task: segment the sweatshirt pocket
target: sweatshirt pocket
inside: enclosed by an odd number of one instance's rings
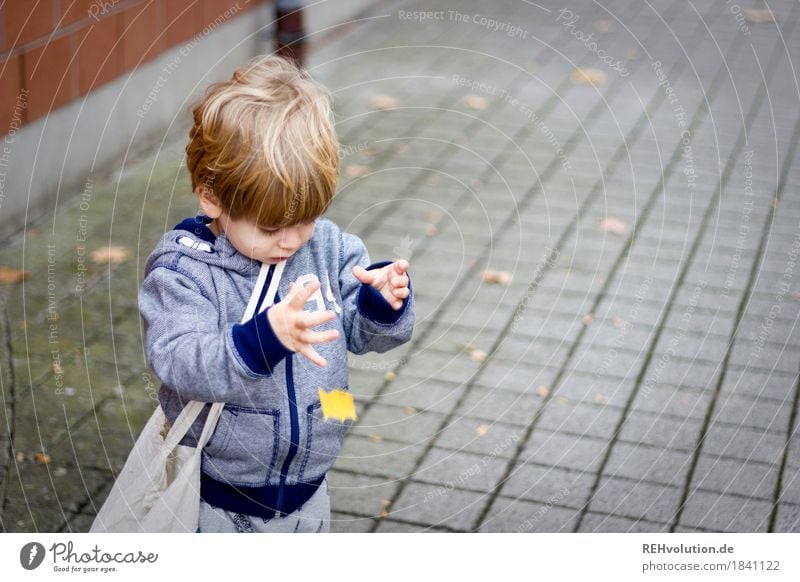
[[[343,422],[333,419],[324,420],[321,408],[321,402],[318,401],[306,407],[306,430],[305,449],[302,453],[302,460],[298,475],[298,481],[313,481],[327,472],[336,460],[341,449],[346,432],[352,424],[351,419]]]
[[[214,433],[204,450],[207,456],[202,469],[211,477],[226,483],[245,485],[262,485],[267,483],[275,473],[280,443],[280,411],[276,409],[259,409],[226,404],[223,410]]]

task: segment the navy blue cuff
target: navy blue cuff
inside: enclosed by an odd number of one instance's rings
[[[242,324],[234,324],[232,332],[234,345],[241,358],[250,370],[257,374],[265,375],[270,374],[278,363],[293,352],[285,347],[275,334],[269,322],[268,315],[269,307],[264,312],[257,314],[250,320]]]
[[[409,276],[409,296],[403,299],[403,303],[401,308],[397,310],[393,309],[392,307],[379,291],[370,285],[362,283],[357,298],[357,304],[359,312],[366,317],[375,322],[385,324],[394,324],[402,317],[406,310],[412,295],[412,289],[410,275]],[[382,261],[366,267],[366,270],[378,269],[383,267],[392,263],[394,261]]]

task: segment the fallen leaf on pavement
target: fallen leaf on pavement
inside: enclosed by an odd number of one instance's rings
[[[394,381],[397,377],[396,373],[393,371],[387,371],[385,375],[385,379],[388,381]]]
[[[606,81],[606,75],[602,70],[591,68],[578,68],[571,73],[570,78],[573,83],[577,84],[594,86],[603,85]]]
[[[34,462],[41,465],[50,464],[51,460],[50,456],[42,452],[37,452],[34,456]]]
[[[351,164],[346,166],[345,171],[345,175],[350,178],[361,177],[369,174],[370,170],[369,166],[355,164]]]
[[[383,110],[395,108],[399,106],[399,100],[393,97],[386,95],[375,95],[369,99],[369,106],[373,109],[379,110]]]
[[[20,270],[4,266],[0,266],[0,284],[14,284],[26,280],[30,277],[30,271]]]
[[[488,101],[483,97],[478,95],[471,94],[464,96],[463,100],[464,104],[470,109],[481,110],[485,109],[488,105]]]
[[[15,454],[15,460],[18,462],[23,462],[25,459],[25,453],[20,451]]]
[[[417,409],[411,406],[407,406],[403,408],[404,412],[409,415],[415,414],[418,412]]]
[[[550,390],[547,386],[543,385],[539,385],[536,390],[536,394],[540,397],[545,398],[550,395]]]
[[[394,149],[396,153],[402,155],[406,153],[410,148],[409,144],[405,143],[399,143],[395,144]]]
[[[744,12],[746,21],[754,23],[773,23],[776,21],[773,13],[767,9],[745,9]]]
[[[476,429],[476,433],[479,437],[483,437],[487,434],[489,429],[488,425],[484,424],[480,424]]]
[[[379,435],[371,434],[367,436],[372,442],[377,443],[381,442],[383,439],[383,437]]]
[[[613,234],[624,235],[627,231],[627,224],[619,219],[612,217],[599,220],[598,227],[602,232],[608,232]]]
[[[612,20],[606,19],[601,19],[593,22],[593,27],[599,32],[608,33],[615,32],[617,29],[616,24]]]
[[[129,252],[127,248],[122,246],[110,246],[99,248],[91,252],[90,255],[91,260],[96,264],[108,264],[117,265],[129,259]]]
[[[584,316],[582,322],[586,325],[588,325],[593,321],[594,317],[592,313],[589,313]]]
[[[505,286],[509,286],[513,278],[511,274],[507,272],[490,270],[485,270],[482,275],[482,280],[486,282],[495,283]]]
[[[487,355],[485,351],[479,349],[473,348],[468,351],[468,355],[471,360],[478,363],[482,362],[486,359]]]
[[[606,396],[600,393],[596,393],[594,396],[593,401],[596,403],[602,404],[606,404],[608,400],[607,400]]]
[[[426,223],[425,231],[427,236],[434,236],[439,233],[438,232],[438,228],[435,224],[429,223],[427,225]]]
[[[621,318],[616,315],[612,315],[612,325],[617,328],[620,329],[624,329],[629,326],[629,322]]]

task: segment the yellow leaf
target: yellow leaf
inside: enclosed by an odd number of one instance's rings
[[[606,83],[606,75],[602,70],[591,68],[577,68],[571,73],[570,78],[574,84],[578,84],[596,86]]]
[[[42,452],[37,452],[34,456],[34,461],[38,464],[42,465],[49,464],[51,460],[50,456]]]
[[[609,232],[613,234],[624,235],[627,231],[627,224],[619,219],[612,217],[599,220],[598,227],[602,232]]]
[[[379,110],[383,110],[395,108],[399,106],[399,102],[396,98],[386,95],[376,95],[371,97],[369,101],[369,106],[373,109]]]
[[[90,257],[93,262],[97,264],[110,264],[114,265],[119,264],[125,261],[129,258],[129,252],[127,248],[122,246],[110,246],[108,247],[102,247],[95,250],[90,253]]]
[[[324,420],[335,419],[342,421],[357,419],[353,396],[349,393],[340,389],[335,389],[328,392],[319,387],[318,392],[320,399]]]
[[[479,95],[469,94],[464,97],[463,100],[464,103],[468,108],[478,110],[482,110],[486,108],[488,104],[488,100]]]
[[[26,280],[30,277],[30,271],[18,270],[10,267],[0,266],[0,284],[14,284]]]

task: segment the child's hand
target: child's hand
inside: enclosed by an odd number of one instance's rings
[[[407,272],[409,265],[408,260],[402,259],[378,269],[367,270],[360,266],[353,267],[352,273],[362,283],[370,285],[379,291],[393,309],[398,310],[402,307],[403,299],[409,296],[409,278]]]
[[[322,367],[326,367],[327,361],[313,349],[313,344],[321,343],[335,340],[340,335],[337,329],[320,332],[312,332],[311,328],[332,320],[336,318],[336,314],[331,310],[314,313],[308,313],[303,310],[305,304],[320,286],[320,281],[315,281],[302,288],[294,283],[289,283],[289,293],[278,303],[269,308],[267,312],[269,321],[275,334],[287,349],[300,353],[313,362]]]

